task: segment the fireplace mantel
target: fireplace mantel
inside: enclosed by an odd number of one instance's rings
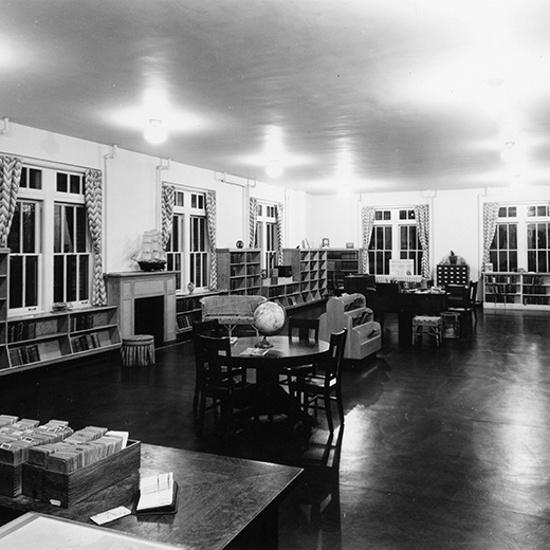
[[[160,271],[145,272],[139,271],[112,273],[105,274],[108,304],[118,306],[119,328],[123,338],[131,337],[135,332],[135,299],[159,296],[164,296],[164,342],[176,340],[176,281],[174,272]]]

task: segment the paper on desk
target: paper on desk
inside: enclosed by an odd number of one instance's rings
[[[174,492],[174,485],[173,472],[172,472],[145,477],[140,482],[140,496],[136,508],[137,511],[157,508],[170,505],[172,503]]]
[[[247,348],[240,353],[240,355],[247,356],[262,356],[266,354],[269,349],[250,347],[251,348]]]

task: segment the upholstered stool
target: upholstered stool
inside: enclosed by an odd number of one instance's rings
[[[442,336],[442,325],[443,325],[441,316],[417,315],[413,318],[412,325],[412,343],[414,344],[418,341],[422,342],[422,335],[426,334],[435,338],[436,344],[438,346],[440,345]]]
[[[136,335],[122,340],[121,354],[122,362],[122,366],[135,367],[146,366],[155,364],[155,356],[154,337],[151,335],[142,335]]]
[[[461,334],[460,317],[460,313],[456,312],[441,312],[442,324],[442,337],[446,339],[455,339],[459,338]]]

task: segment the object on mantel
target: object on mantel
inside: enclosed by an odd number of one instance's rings
[[[166,253],[162,245],[162,238],[160,232],[154,229],[146,231],[143,235],[140,251],[134,258],[137,262],[143,271],[159,271],[163,269],[166,263]]]

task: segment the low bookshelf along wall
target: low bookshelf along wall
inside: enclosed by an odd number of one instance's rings
[[[10,318],[6,323],[6,352],[1,364],[0,374],[58,362],[119,348],[121,341],[117,324],[117,307],[106,306],[51,313],[37,314],[30,316]]]

